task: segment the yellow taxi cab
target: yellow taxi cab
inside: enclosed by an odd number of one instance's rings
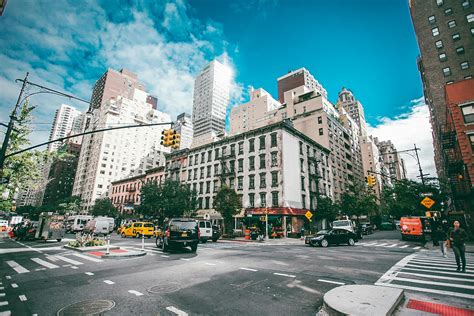
[[[153,224],[154,223],[146,222],[134,222],[128,224],[122,229],[121,234],[122,238],[131,237],[141,237],[142,235],[148,238],[155,236],[155,228]]]

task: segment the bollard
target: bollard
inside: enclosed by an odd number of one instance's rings
[[[142,234],[142,247],[141,251],[145,251],[144,246],[144,234]]]
[[[109,255],[110,253],[109,249],[110,245],[110,238],[111,237],[107,236],[106,237],[107,242],[106,255]]]

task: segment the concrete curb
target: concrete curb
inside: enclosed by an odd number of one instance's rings
[[[66,245],[65,244],[64,248],[75,251],[80,252],[102,251],[106,251],[107,247],[106,246],[102,246],[84,247],[73,247]],[[118,246],[110,246],[109,249],[112,250],[117,250],[121,248]]]
[[[330,315],[392,315],[394,311],[398,306],[404,297],[404,293],[402,289],[391,288],[387,287],[371,285],[345,285],[333,289],[326,293],[323,298],[325,310]]]
[[[103,259],[121,259],[133,257],[138,257],[145,256],[147,253],[144,251],[128,251],[130,252],[122,253],[110,253],[109,255],[105,254],[100,257]]]

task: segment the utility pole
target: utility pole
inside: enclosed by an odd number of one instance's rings
[[[8,124],[7,128],[0,153],[0,178],[3,178],[3,172],[6,152],[8,147],[8,145],[12,131],[14,128],[14,121],[16,120],[16,116],[19,105],[20,107],[20,102],[22,98],[23,93],[26,86],[29,73],[27,72],[20,91],[15,107],[10,116],[10,120]]]
[[[420,148],[418,148],[417,149],[416,144],[414,144],[414,149],[416,156],[417,161],[419,169],[420,176],[423,186],[424,187],[425,187],[425,183],[424,176],[420,162],[418,152],[419,149],[420,151]]]

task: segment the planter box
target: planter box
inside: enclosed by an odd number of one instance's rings
[[[64,248],[80,252],[100,251],[106,251],[107,247],[108,246],[99,246],[81,247],[73,247],[66,245],[65,244]],[[111,246],[110,245],[109,250],[116,250],[121,248],[118,246]]]

